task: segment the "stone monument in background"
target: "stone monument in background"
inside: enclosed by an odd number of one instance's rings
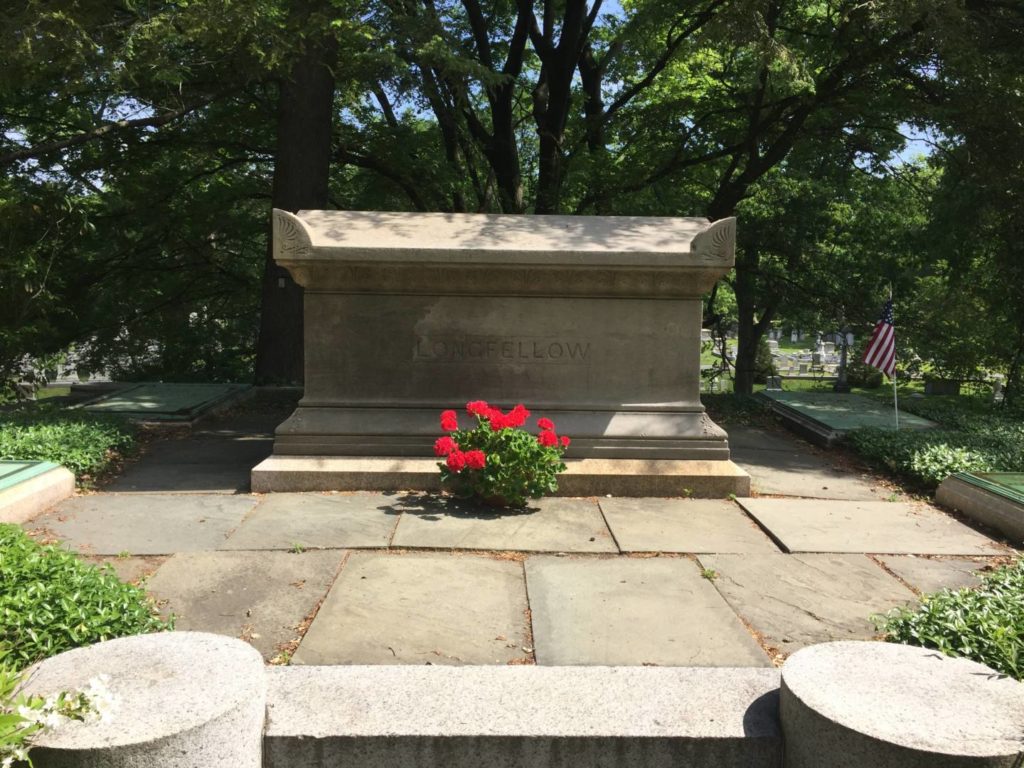
[[[730,462],[727,436],[705,413],[699,397],[702,296],[734,263],[735,219],[540,216],[302,211],[295,214],[274,210],[274,256],[305,289],[305,390],[296,412],[276,430],[274,455],[253,470],[253,490],[434,488],[438,479],[431,446],[439,433],[438,412],[480,399],[507,407],[519,402],[552,418],[573,440],[561,489],[566,493],[727,495],[747,492],[750,479]]]

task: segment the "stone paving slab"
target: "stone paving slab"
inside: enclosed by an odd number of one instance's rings
[[[267,495],[220,547],[226,550],[286,550],[296,547],[329,549],[334,548],[387,547],[400,515],[398,511],[387,505],[385,497],[379,494],[298,494],[283,493]]]
[[[811,552],[907,554],[989,555],[1004,554],[1005,550],[985,536],[962,524],[950,516],[924,504],[830,500],[743,498],[738,502],[790,552]]]
[[[147,584],[147,590],[160,602],[163,613],[176,615],[175,629],[209,632],[248,640],[267,660],[275,656],[280,645],[296,639],[300,633],[297,627],[328,591],[343,560],[343,552],[322,551],[297,554],[281,552],[210,552],[177,554],[166,561]]]
[[[224,438],[193,437],[183,439],[171,439],[154,442],[137,461],[128,465],[123,473],[108,486],[109,492],[207,492],[239,493],[249,491],[251,469],[273,451],[273,438],[258,436],[239,436]]]
[[[733,553],[752,552],[756,553],[779,552],[778,548],[748,516],[733,502],[725,500],[691,499],[615,498],[600,500],[600,507],[622,552],[652,552],[697,553],[724,552]]]
[[[525,510],[491,510],[469,505],[452,505],[425,497],[412,497],[411,504],[402,506],[403,514],[395,533],[393,547],[416,548],[511,550],[529,552],[567,552],[618,553],[617,549],[596,502],[581,499],[547,498],[533,503]]]
[[[809,444],[781,430],[749,425],[741,425],[737,424],[724,427],[728,434],[729,447],[731,451],[744,450],[766,450],[780,452],[810,452]]]
[[[758,427],[736,426],[728,429],[730,448],[733,461],[750,474],[753,490],[759,494],[819,498],[861,500],[878,500],[888,495],[888,491],[880,485],[868,474],[859,474],[837,464],[829,454],[817,451],[807,443],[783,433]]]
[[[110,565],[119,579],[127,583],[139,584],[151,577],[162,564],[169,558],[165,556],[131,557],[104,556],[106,557],[89,557],[84,559],[98,566]]]
[[[244,496],[186,494],[182,495],[144,494],[97,494],[69,499],[50,512],[35,519],[28,527],[45,529],[64,541],[72,548],[85,554],[106,555],[158,555],[217,549],[256,503],[256,498]]]
[[[699,557],[700,564],[715,571],[714,585],[738,614],[760,633],[769,645],[787,654],[807,645],[835,640],[870,639],[878,633],[870,616],[913,602],[915,595],[866,556],[846,554],[711,555]]]
[[[692,560],[681,558],[565,558],[538,555],[525,561],[537,663],[547,665],[649,665],[672,666],[768,666],[768,657]]]
[[[527,601],[521,563],[489,557],[443,554],[352,553],[292,659],[294,664],[504,664],[528,659]]]
[[[887,556],[878,558],[886,567],[906,582],[923,594],[935,593],[944,589],[955,589],[976,586],[981,582],[976,572],[983,569],[987,564],[970,560],[925,558],[910,556]]]

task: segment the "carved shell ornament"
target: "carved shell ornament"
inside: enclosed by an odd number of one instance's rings
[[[712,222],[709,227],[695,237],[691,245],[691,251],[703,261],[717,263],[733,263],[735,255],[736,220],[734,216]]]
[[[273,209],[273,220],[274,256],[276,261],[289,261],[301,258],[307,254],[311,248],[311,242],[308,234],[301,220],[293,214],[277,209]]]

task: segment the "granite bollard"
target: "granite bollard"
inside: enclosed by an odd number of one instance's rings
[[[116,639],[61,654],[36,665],[30,673],[26,692],[44,695],[85,687],[90,679],[107,674],[116,709],[109,718],[97,721],[71,722],[42,735],[31,754],[36,768],[257,768],[261,767],[267,684],[262,657],[254,648],[239,640],[205,633],[169,632]]]
[[[304,481],[350,488],[364,469],[355,459],[428,457],[438,433],[438,412],[479,398],[507,407],[519,401],[553,419],[573,441],[567,459],[634,462],[583,474],[595,478],[587,492],[604,494],[603,477],[658,474],[654,468],[636,468],[645,461],[701,462],[711,469],[683,466],[670,492],[700,491],[700,478],[721,468],[729,492],[742,492],[744,484],[730,458],[726,433],[708,418],[700,401],[701,298],[734,263],[735,221],[682,218],[477,215],[274,210],[274,256],[305,290],[305,391],[295,413],[276,429],[274,455],[253,470],[253,488],[301,491]],[[301,467],[279,460],[299,456],[310,459]]]
[[[979,663],[945,656],[934,650],[881,642],[845,641],[810,646],[794,653],[783,666],[780,694],[780,715],[785,743],[784,768],[916,768],[1018,768],[1024,758],[1024,685]]]

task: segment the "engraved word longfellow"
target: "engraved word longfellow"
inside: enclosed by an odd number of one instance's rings
[[[587,341],[546,337],[482,337],[460,336],[416,336],[413,358],[415,362],[481,362],[502,361],[510,363],[527,363],[586,364],[591,354],[591,344]]]

